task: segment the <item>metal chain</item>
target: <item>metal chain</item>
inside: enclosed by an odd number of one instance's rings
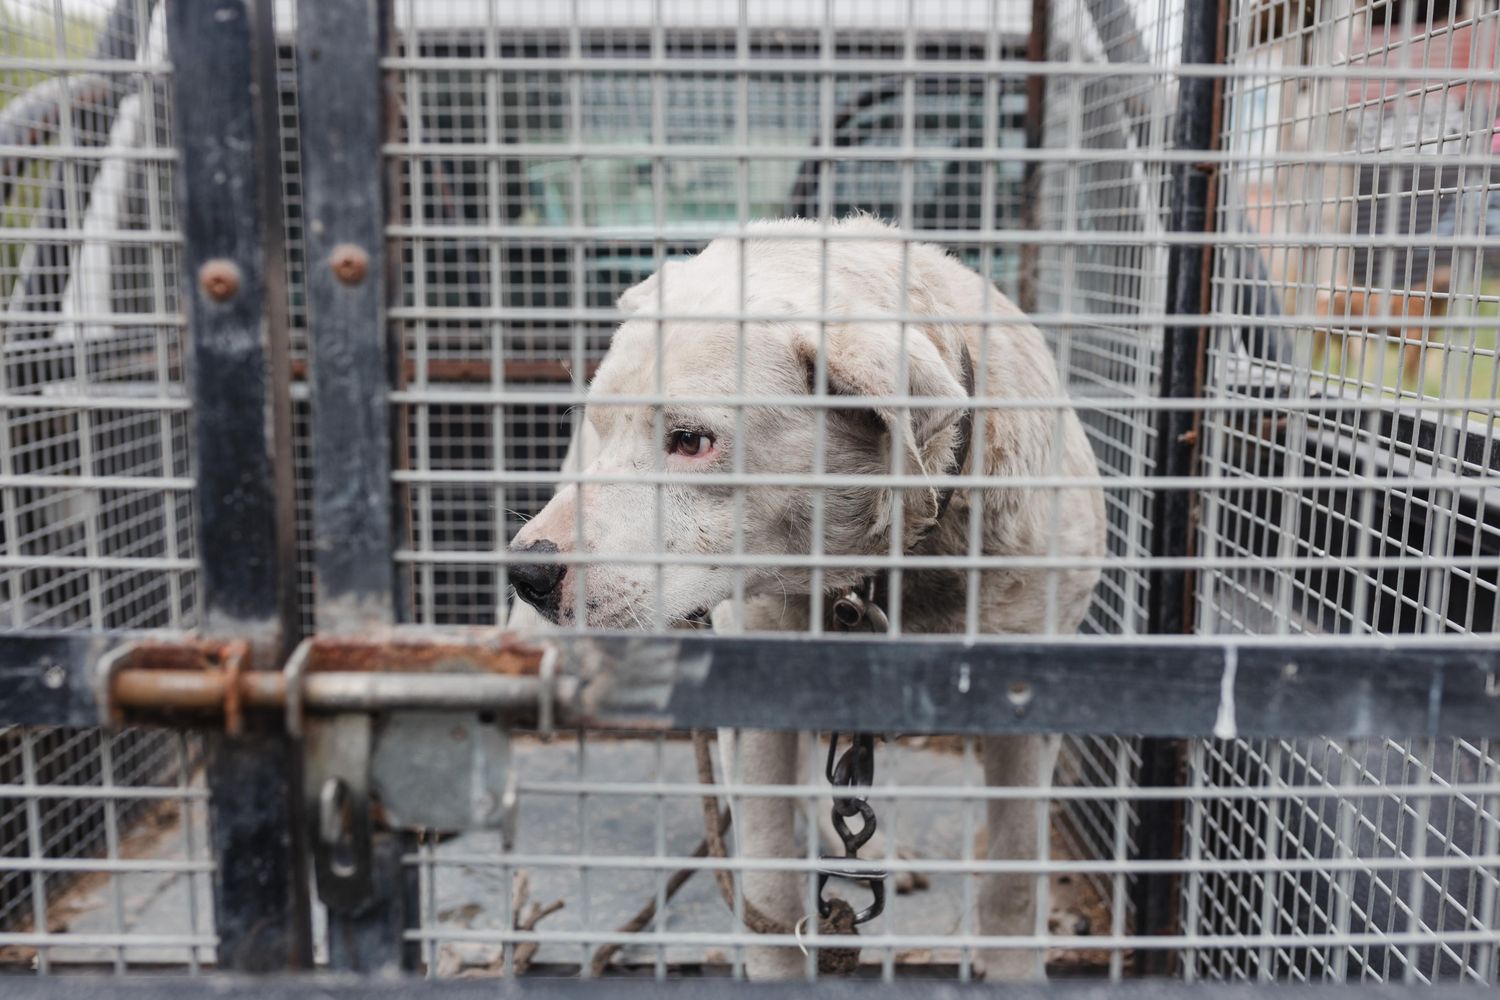
[[[837,754],[840,738],[839,733],[831,733],[825,776],[835,788],[869,788],[874,780],[874,734],[853,733],[851,744],[841,757]],[[877,828],[877,819],[873,808],[864,797],[835,796],[831,812],[833,826],[844,846],[844,857],[823,860],[858,860],[858,850],[872,838]],[[884,910],[886,872],[825,866],[818,871],[817,896],[820,915],[827,918],[832,912],[832,901],[824,898],[824,893],[830,877],[841,877],[865,884],[872,894],[872,903],[856,914],[854,920],[856,926],[879,916]],[[862,820],[859,829],[851,830],[847,821],[856,814]]]
[[[837,789],[870,788],[873,784],[875,771],[874,734],[852,733],[850,746],[839,756],[840,733],[833,732],[830,737],[825,773],[828,782]],[[843,858],[824,858],[833,861],[858,860],[858,852],[875,834],[878,823],[874,809],[864,797],[835,795],[831,812],[832,824],[844,847]],[[841,633],[862,630],[885,632],[888,626],[886,615],[875,599],[875,585],[873,579],[865,582],[863,596],[854,588],[834,599],[830,611],[830,628]],[[820,915],[827,919],[833,910],[833,902],[823,895],[831,877],[842,877],[864,884],[872,894],[872,904],[855,914],[855,926],[878,917],[884,910],[886,871],[859,870],[831,866],[818,869],[817,897]],[[848,820],[857,815],[862,823],[857,830],[851,830]]]

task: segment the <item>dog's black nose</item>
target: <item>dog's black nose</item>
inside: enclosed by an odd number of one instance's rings
[[[509,579],[520,597],[539,611],[547,613],[556,609],[559,599],[559,588],[567,568],[560,563],[518,562],[508,566]],[[539,541],[511,551],[519,554],[532,555],[554,554],[558,552],[558,546],[550,541]]]

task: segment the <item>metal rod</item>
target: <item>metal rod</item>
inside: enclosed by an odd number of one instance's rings
[[[960,59],[875,60],[854,58],[837,60],[836,76],[872,75],[880,78],[933,74],[1019,78],[1039,74],[1057,77],[1155,77],[1186,80],[1218,80],[1234,78],[1315,79],[1390,81],[1393,69],[1382,65],[1227,65],[1210,60],[1200,63],[1148,64],[1141,63],[1055,60],[1038,66],[1024,59],[994,59],[981,63]],[[400,69],[589,71],[630,73],[717,74],[748,71],[756,74],[785,73],[814,73],[826,71],[818,64],[805,59],[767,58],[693,58],[676,55],[666,58],[589,56],[581,60],[542,57],[416,56],[387,57],[381,61],[382,69]],[[1398,71],[1401,81],[1445,83],[1500,83],[1500,69],[1404,66]]]
[[[1419,248],[1432,246],[1431,236],[1393,232],[1354,234],[1331,232],[1237,232],[1220,236],[1160,230],[1123,231],[1109,233],[1109,244],[1114,247],[1231,245],[1250,247],[1381,248]],[[644,234],[640,228],[627,226],[513,225],[498,227],[446,224],[391,224],[386,230],[391,237],[443,239],[476,243],[489,240],[580,242],[604,245],[613,242],[639,243]],[[1098,242],[1099,233],[1066,227],[1029,232],[1017,229],[893,229],[877,233],[829,229],[826,235],[828,242],[891,242],[895,240],[928,242],[963,247],[1044,245],[1066,247]],[[685,224],[674,228],[674,241],[707,241],[717,238],[754,239],[764,234],[753,229],[724,225]],[[1444,248],[1482,250],[1492,245],[1493,237],[1457,235],[1443,237]],[[786,240],[812,242],[825,236],[805,233],[785,235]],[[476,152],[476,146],[444,147],[444,156]],[[488,155],[505,157],[518,147],[498,147]],[[927,158],[914,156],[908,159],[919,161]],[[661,155],[670,155],[665,146]]]
[[[1171,167],[1169,230],[1190,239],[1170,246],[1167,271],[1167,312],[1182,315],[1200,315],[1209,309],[1212,244],[1205,237],[1215,229],[1214,209],[1217,177],[1211,164],[1175,163]],[[1152,521],[1146,627],[1153,635],[1182,634],[1194,629],[1193,591],[1196,569],[1167,567],[1163,560],[1192,560],[1196,522],[1195,491],[1163,489],[1156,492]],[[1173,147],[1194,152],[1217,148],[1222,76],[1182,78],[1178,88]],[[1200,325],[1163,337],[1160,396],[1195,400],[1202,396],[1208,331]],[[1157,423],[1157,452],[1154,473],[1168,479],[1197,476],[1200,409],[1161,410]],[[1142,874],[1136,878],[1131,889],[1138,932],[1151,936],[1177,933],[1178,880],[1174,874]],[[1184,815],[1180,803],[1166,801],[1141,804],[1133,862],[1179,857]],[[1222,64],[1220,0],[1187,0],[1183,14],[1181,62]],[[1141,741],[1139,783],[1145,787],[1182,785],[1183,742],[1149,737]],[[1173,971],[1177,954],[1167,950],[1151,950],[1140,955],[1135,970],[1141,976],[1167,976]]]
[[[536,711],[546,689],[539,679],[461,674],[331,673],[309,675],[305,683],[305,696],[308,709],[328,711],[370,711],[398,708],[410,709],[517,710]]]
[[[542,142],[502,144],[460,143],[388,143],[383,151],[391,157],[498,158],[554,160],[587,154],[601,158],[636,159],[653,155],[672,155],[688,161],[729,161],[746,158],[768,161],[806,161],[815,154],[807,146],[759,147],[724,144],[576,144]],[[896,144],[876,146],[839,146],[827,155],[838,162],[909,163],[935,160],[966,163],[1087,164],[1118,160],[1118,152],[1075,148],[981,147],[928,147]],[[1254,166],[1324,164],[1431,165],[1432,155],[1397,151],[1379,153],[1257,152],[1179,149],[1143,150],[1133,161],[1144,165],[1161,164],[1204,166],[1237,164]],[[1479,167],[1490,162],[1480,154],[1444,153],[1444,165]],[[487,227],[464,227],[465,232],[482,233],[493,231]],[[851,235],[834,239],[871,240],[881,237]],[[1031,237],[1036,232],[1030,228],[1009,231]],[[696,226],[683,230],[686,237],[704,230]],[[936,239],[929,230],[921,230],[921,237]],[[1111,242],[1129,233],[1111,233]],[[1235,233],[1226,235],[1235,240],[1246,234]]]

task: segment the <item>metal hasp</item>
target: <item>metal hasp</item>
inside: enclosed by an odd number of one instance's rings
[[[289,384],[274,30],[271,0],[203,0],[166,4],[167,35],[172,64],[174,131],[181,153],[176,178],[182,232],[182,289],[190,334],[193,437],[202,593],[202,633],[211,637],[236,636],[249,643],[238,667],[276,668],[295,642],[296,592]],[[222,970],[279,971],[310,964],[310,907],[300,847],[291,745],[281,727],[209,740],[210,833],[215,854],[215,924],[219,939],[218,966]]]
[[[164,723],[245,730],[247,717],[276,719],[275,727],[298,739],[308,731],[308,715],[409,710],[482,712],[506,719],[550,726],[557,697],[572,699],[576,686],[555,678],[556,651],[550,647],[534,645],[495,630],[429,632],[419,628],[395,628],[358,638],[319,637],[303,640],[280,672],[250,670],[248,644],[241,640],[226,641],[147,639],[117,647],[99,659],[93,691],[102,721],[108,725]]]
[[[415,897],[403,859],[417,831],[436,833],[481,829],[514,830],[515,774],[511,769],[505,705],[535,717],[538,701],[551,696],[539,680],[547,655],[518,650],[502,637],[496,643],[313,641],[304,642],[287,666],[283,694],[288,728],[304,735],[305,804],[319,895],[329,910],[329,957],[338,967],[367,972],[413,969],[418,957],[403,938],[407,925],[416,919]],[[340,708],[339,714],[303,717],[309,706]],[[489,694],[495,711],[474,711],[475,698]],[[418,710],[381,710],[405,703]]]
[[[417,831],[501,830],[509,844],[515,825],[516,787],[506,727],[515,718],[550,726],[554,655],[495,632],[471,633],[466,640],[389,629],[362,639],[305,639],[278,673],[250,671],[247,642],[145,641],[119,647],[100,659],[94,693],[108,724],[147,721],[217,723],[244,732],[252,716],[264,727],[268,719],[299,739],[303,752],[303,813],[319,896],[329,909],[329,958],[352,972],[400,971],[417,961],[403,934],[416,915],[414,896],[404,890],[411,868],[401,863]]]
[[[1212,247],[1208,238],[1214,227],[1217,172],[1208,164],[1172,163],[1169,231],[1203,235],[1203,242],[1174,244],[1169,248],[1166,312],[1173,315],[1201,315],[1209,307]],[[1173,146],[1180,151],[1217,149],[1223,96],[1220,76],[1183,76],[1178,79],[1177,105],[1173,126]],[[1166,399],[1201,397],[1208,332],[1204,326],[1170,326],[1164,327],[1160,395]],[[1196,495],[1185,489],[1160,489],[1154,499],[1151,553],[1154,558],[1179,560],[1193,555],[1197,522]],[[1149,576],[1148,631],[1158,635],[1180,635],[1193,630],[1194,573],[1185,569],[1154,569]],[[1169,478],[1195,476],[1198,467],[1201,414],[1194,409],[1164,409],[1157,418],[1156,474]],[[1181,61],[1185,65],[1222,64],[1224,23],[1220,0],[1187,0],[1184,10]],[[1138,875],[1132,888],[1137,933],[1149,935],[1173,932],[1177,922],[1177,877],[1169,874]],[[1136,841],[1140,860],[1162,860],[1181,856],[1182,802],[1158,800],[1142,804]],[[1183,746],[1179,741],[1144,739],[1141,746],[1141,787],[1182,785]],[[1143,949],[1137,956],[1136,970],[1140,975],[1170,976],[1176,955],[1169,949]]]

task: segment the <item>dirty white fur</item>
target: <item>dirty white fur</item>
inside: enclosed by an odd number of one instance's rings
[[[831,474],[884,473],[893,469],[893,449],[903,474],[942,474],[953,462],[965,397],[959,346],[966,344],[976,366],[976,394],[1015,398],[1059,398],[1054,360],[1041,335],[992,284],[936,247],[908,243],[877,220],[859,216],[836,224],[835,229],[870,234],[874,240],[830,240],[824,257],[815,222],[796,220],[756,224],[744,243],[719,239],[690,261],[674,262],[620,297],[625,312],[703,313],[705,319],[626,320],[592,382],[592,395],[664,395],[660,422],[649,407],[590,405],[577,466],[624,482],[564,488],[515,538],[514,548],[548,540],[564,552],[575,549],[575,505],[583,503],[582,550],[602,558],[586,570],[584,623],[591,628],[632,628],[671,623],[717,606],[734,594],[733,568],[667,565],[658,591],[655,567],[608,563],[609,554],[731,553],[735,535],[734,492],[718,485],[661,487],[662,517],[655,518],[657,488],[629,478],[664,467],[662,430],[687,429],[712,434],[716,451],[706,460],[666,455],[668,471],[731,471],[738,448],[747,472],[811,475],[818,418],[811,407],[746,406],[739,440],[733,407],[670,402],[733,395],[808,395],[820,349],[819,315],[994,316],[988,328],[960,322],[829,321],[820,342],[830,394],[932,397],[938,405],[828,411],[824,468]],[[895,490],[860,486],[825,490],[823,552],[844,555],[887,554],[892,531],[900,530],[904,547],[923,554],[967,553],[971,503],[982,500],[981,537],[986,555],[1102,556],[1106,542],[1102,492],[1094,485],[1054,490],[1006,486],[1007,478],[1029,476],[1097,477],[1095,458],[1074,412],[1064,409],[991,409],[976,419],[969,469],[993,478],[995,487],[958,493],[933,531],[939,493],[929,488]],[[1098,570],[995,569],[982,572],[978,602],[981,633],[1076,632],[1091,600]],[[745,553],[810,553],[813,492],[802,486],[745,489],[741,534]],[[742,616],[721,607],[713,618],[720,629],[806,631],[808,623],[809,570],[745,568]],[[963,571],[923,570],[903,574],[901,626],[908,633],[964,632],[967,578]],[[985,935],[1026,936],[1037,930],[1037,879],[994,876],[982,886],[978,929]],[[1056,746],[1034,736],[985,739],[983,767],[987,784],[1036,786],[1050,782]],[[785,799],[738,802],[736,825],[740,852],[759,857],[803,856]],[[748,784],[804,781],[794,734],[740,733],[734,771]],[[991,802],[987,813],[990,858],[1034,858],[1038,850],[1038,802]],[[791,923],[802,917],[805,891],[797,874],[750,873],[745,889],[761,908]],[[758,948],[747,959],[752,976],[803,976],[806,962],[795,949]],[[991,978],[1040,977],[1042,955],[1012,950],[984,956]],[[778,321],[745,323],[742,382],[737,379],[738,324],[714,318],[741,312],[778,316]],[[577,621],[574,575],[567,573],[554,619],[563,625]],[[825,588],[854,584],[865,570],[826,571]]]

